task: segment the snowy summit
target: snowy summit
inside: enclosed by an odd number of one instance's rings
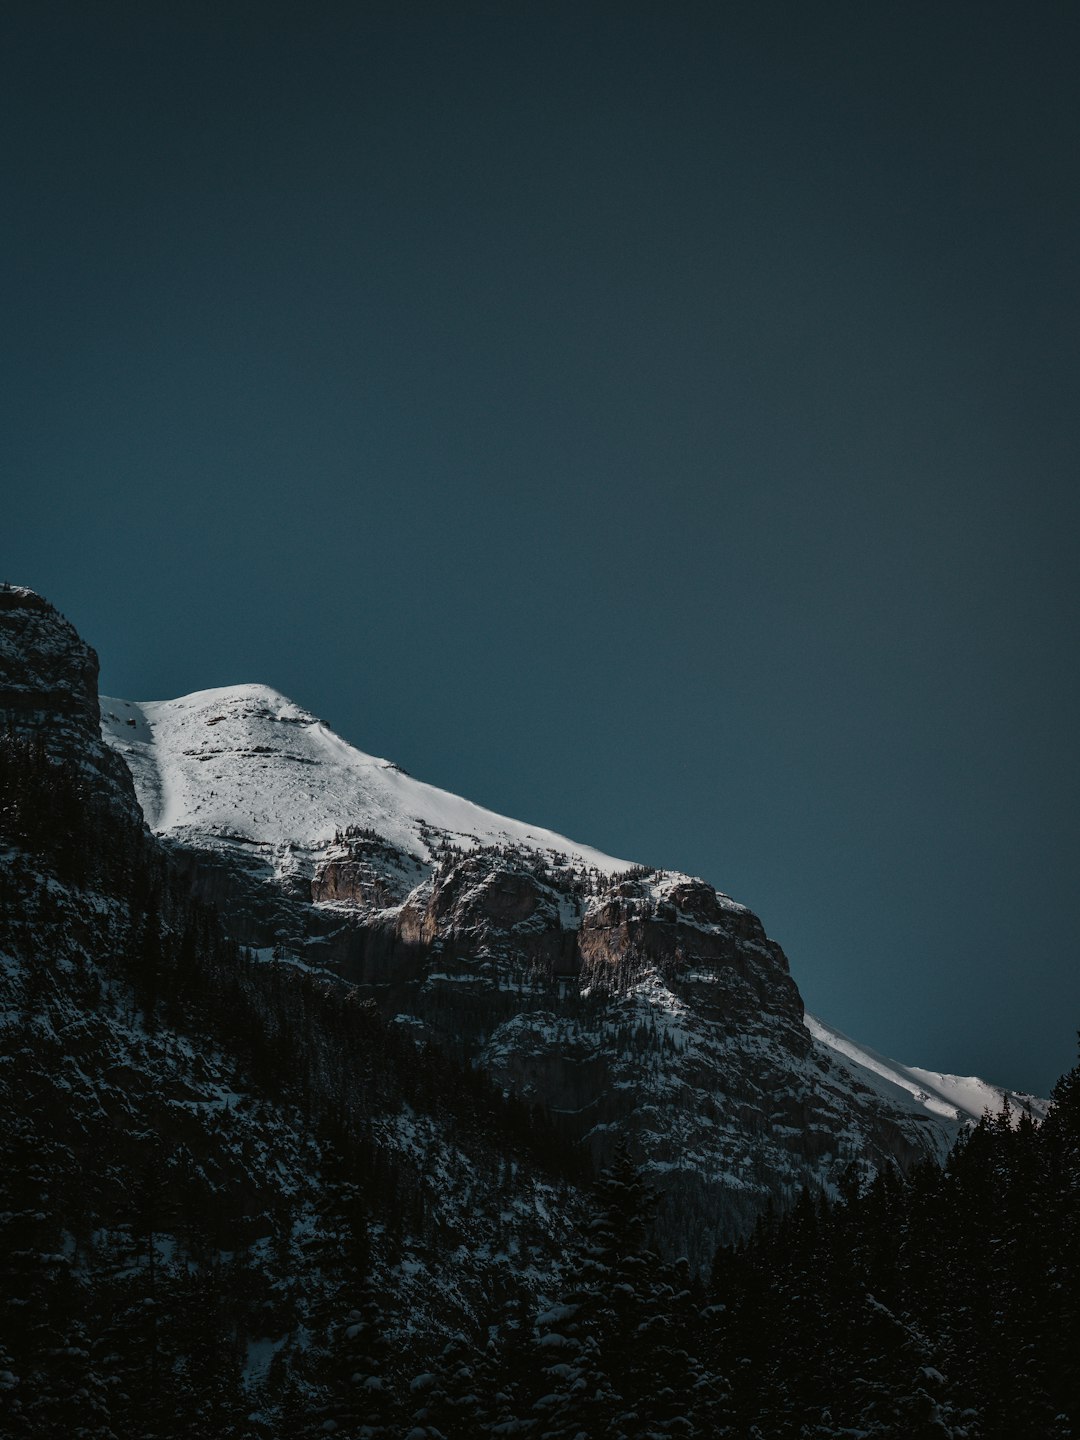
[[[147,823],[156,833],[208,845],[253,847],[280,856],[320,852],[349,826],[369,829],[424,864],[432,863],[432,841],[464,848],[500,844],[565,856],[576,864],[610,874],[629,864],[542,828],[510,819],[414,778],[390,762],[355,749],[314,716],[269,686],[251,684],[200,691],[174,700],[137,702],[101,697],[103,735],[127,760]]]

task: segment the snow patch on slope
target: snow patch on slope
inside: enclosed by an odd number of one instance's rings
[[[460,797],[412,778],[388,761],[359,752],[312,715],[268,686],[245,685],[200,691],[171,701],[132,702],[102,697],[102,728],[105,738],[128,762],[147,823],[157,832],[183,840],[255,847],[283,858],[287,852],[323,850],[348,825],[372,829],[396,847],[430,864],[432,842],[445,841],[467,850],[479,845],[511,844],[549,853],[562,853],[579,864],[613,874],[629,864],[551,832],[497,814]]]
[[[1006,1091],[979,1078],[943,1074],[905,1065],[882,1056],[807,1013],[804,1023],[815,1040],[851,1067],[857,1067],[857,1078],[892,1102],[917,1111],[922,1110],[938,1119],[955,1125],[958,1131],[968,1122],[979,1120],[986,1111],[996,1115],[1002,1108],[1006,1095],[1013,1109],[1028,1110],[1037,1120],[1044,1117],[1049,1106],[1046,1100],[1018,1092]]]

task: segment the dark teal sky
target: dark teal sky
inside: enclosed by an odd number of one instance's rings
[[[1077,712],[1080,269],[1080,12],[1071,3],[687,4],[15,3],[0,13],[2,385],[0,572],[49,596],[101,651],[105,688],[141,700],[250,679],[277,685],[359,745],[451,790],[626,856],[700,873],[755,908],[784,947],[810,1009],[895,1058],[1044,1091],[1073,1062],[1079,1017]]]

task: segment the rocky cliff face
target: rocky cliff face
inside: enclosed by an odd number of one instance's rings
[[[744,1233],[769,1199],[784,1204],[805,1184],[834,1189],[853,1160],[871,1169],[943,1154],[960,1127],[959,1115],[933,1115],[908,1095],[875,1080],[810,1034],[785,955],[750,911],[694,877],[639,868],[604,876],[515,847],[486,847],[464,854],[446,852],[401,899],[406,875],[426,867],[370,837],[360,849],[332,845],[312,876],[310,901],[296,895],[286,903],[279,884],[265,882],[279,907],[277,941],[306,963],[339,975],[376,1000],[385,1013],[487,1071],[506,1090],[542,1107],[602,1165],[621,1136],[660,1192],[664,1247],[704,1264],[720,1239]],[[191,864],[227,887],[233,874],[234,913],[250,926],[239,870],[209,851]],[[269,928],[257,937],[265,947],[276,942]]]
[[[456,1046],[509,1090],[544,1107],[603,1164],[610,1160],[616,1139],[624,1137],[662,1195],[661,1222],[666,1247],[703,1263],[719,1239],[743,1232],[770,1198],[783,1203],[802,1185],[835,1187],[853,1160],[874,1168],[942,1153],[957,1128],[890,1101],[812,1037],[803,1022],[803,1006],[785,956],[752,913],[699,880],[668,872],[639,870],[587,880],[571,868],[556,872],[525,853],[487,851],[443,862],[398,908],[369,916],[360,931],[381,925],[388,938],[385,986],[372,977],[368,985],[403,1022],[423,1026],[444,1044]]]
[[[43,598],[25,587],[11,586],[0,590],[0,713],[11,732],[36,739],[51,757],[75,758],[102,795],[107,795],[112,803],[140,821],[142,817],[129,769],[102,739],[98,701],[98,656],[68,621]]]

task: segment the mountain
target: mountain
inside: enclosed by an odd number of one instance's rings
[[[981,1081],[929,1074],[876,1056],[805,1013],[784,953],[749,909],[694,876],[629,864],[549,831],[498,815],[418,780],[356,749],[295,703],[266,686],[244,684],[154,703],[102,699],[102,733],[129,766],[145,818],[243,944],[355,986],[390,1019],[484,1071],[500,1087],[551,1114],[562,1131],[603,1166],[619,1136],[662,1195],[661,1230],[666,1248],[704,1265],[719,1240],[745,1232],[769,1198],[784,1204],[805,1185],[835,1193],[852,1162],[876,1169],[945,1155],[963,1125],[1000,1105],[1003,1091]],[[1043,1109],[1032,1097],[1012,1096],[1015,1105]]]
[[[96,656],[71,625],[33,591],[2,588],[0,613],[0,1433],[35,1440],[114,1440],[120,1435],[278,1440],[337,1435],[424,1440],[773,1434],[1067,1436],[1080,1413],[1071,1348],[1080,1260],[1074,1223],[1080,1186],[1080,1070],[1062,1080],[1046,1123],[974,1116],[1002,1094],[981,1082],[895,1065],[806,1015],[783,953],[749,910],[694,877],[636,866],[470,805],[356,751],[277,693],[249,685],[152,705],[106,700],[99,721]]]

